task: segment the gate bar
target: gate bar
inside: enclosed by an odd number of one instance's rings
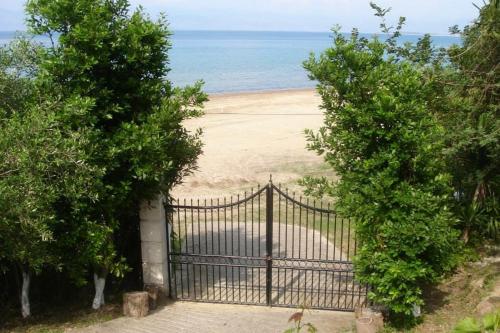
[[[266,258],[267,262],[266,275],[266,302],[268,306],[272,306],[272,254],[273,232],[273,191],[272,178],[270,178],[269,183],[266,188]]]
[[[170,229],[170,224],[175,222],[173,217],[174,211],[172,208],[172,204],[170,201],[170,197],[167,192],[166,199],[162,201],[163,207],[165,211],[165,225],[167,236],[167,265],[168,287],[168,297],[172,297],[172,271],[170,265],[171,265],[170,260],[170,254],[173,252],[170,244],[171,239],[170,238],[174,229]]]

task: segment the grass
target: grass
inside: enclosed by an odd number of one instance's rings
[[[321,235],[336,247],[343,252],[343,256],[342,260],[351,260],[355,254],[356,241],[355,238],[355,228],[354,223],[352,220],[336,217],[336,220],[330,221],[329,225],[323,220],[315,220],[315,222],[312,226],[315,230],[319,231]]]
[[[436,286],[426,290],[425,297],[426,304],[423,310],[423,315],[422,322],[414,328],[407,330],[399,330],[393,327],[387,326],[384,331],[385,333],[400,332],[423,333],[431,332],[442,333],[447,333],[452,331],[456,324],[466,317],[472,317],[479,318],[475,311],[476,307],[485,296],[487,296],[494,286],[500,284],[500,262],[486,264],[476,263],[466,264],[455,273]]]
[[[354,222],[346,218],[343,218],[335,214],[328,214],[317,212],[303,208],[299,209],[298,205],[292,203],[288,203],[288,211],[284,207],[284,201],[282,198],[282,207],[278,209],[277,203],[275,203],[274,212],[274,222],[279,221],[288,225],[292,224],[311,230],[315,230],[319,232],[324,241],[328,240],[328,242],[342,252],[342,260],[351,260],[355,252],[355,237]],[[328,206],[326,204],[320,205],[317,201],[314,205],[313,201],[302,200],[302,203],[319,208],[335,210],[332,205]],[[320,241],[318,238],[316,241]]]
[[[265,235],[265,220],[266,216],[265,193],[261,193],[260,210],[257,200],[244,204],[231,208],[216,210],[186,210],[180,209],[179,214],[174,214],[174,228],[176,235],[172,240],[172,246],[175,251],[179,252],[184,245],[184,240],[199,231],[202,235],[203,240],[205,236],[211,238],[213,230],[216,239],[225,235],[225,225],[230,226],[228,235],[237,228],[238,223],[242,229],[246,224],[249,231],[260,223],[261,230],[261,237]],[[305,208],[286,200],[275,192],[273,203],[273,222],[291,227],[292,225],[319,232],[323,238],[322,242],[327,241],[337,249],[336,259],[351,260],[354,254],[356,245],[355,238],[354,221],[331,214],[321,213]],[[320,205],[318,200],[314,201],[305,199],[295,196],[295,199],[309,206],[333,210],[333,206],[325,204]],[[274,230],[275,235],[273,239],[277,240],[279,230]],[[289,237],[292,236],[292,228],[288,228]],[[222,235],[217,234],[219,226]],[[300,236],[295,233],[295,237]],[[316,242],[321,240],[316,238]],[[342,251],[342,256],[338,255]]]
[[[26,320],[22,319],[18,313],[19,309],[11,309],[8,314],[5,322],[0,324],[0,333],[5,333],[9,332],[16,333],[56,333],[65,332],[72,329],[84,327],[111,320],[122,315],[121,304],[113,302],[106,305],[101,309],[96,311],[91,309],[86,303],[85,307],[81,305],[75,305],[55,307],[47,307],[33,312],[33,316]]]

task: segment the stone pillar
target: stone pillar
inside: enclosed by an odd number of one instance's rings
[[[167,224],[164,203],[164,196],[160,195],[153,200],[142,202],[140,209],[140,224],[141,244],[142,258],[143,280],[144,284],[148,286],[155,286],[159,288],[168,296],[168,285],[169,281],[168,270],[168,259],[167,237],[171,237],[169,233],[167,236]]]

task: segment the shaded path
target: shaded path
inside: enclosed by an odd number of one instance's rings
[[[188,238],[183,241],[183,250],[195,255],[179,257],[184,264],[176,265],[175,276],[172,287],[178,299],[240,304],[266,304],[266,296],[265,223],[254,223],[251,228],[243,223],[239,225],[235,223],[224,226],[223,230],[213,234],[214,227],[200,223],[188,233]],[[312,308],[344,309],[351,310],[365,301],[365,289],[353,280],[352,267],[350,263],[342,264],[331,260],[344,260],[347,256],[316,230],[297,225],[289,225],[273,223],[273,242],[272,305],[305,305]]]
[[[282,332],[292,326],[287,322],[290,315],[294,313],[295,309],[273,308],[261,306],[237,306],[221,304],[209,304],[185,302],[176,302],[152,313],[146,317],[139,319],[127,318],[123,317],[79,330],[71,330],[71,332],[86,333],[110,333],[114,332],[133,333],[145,332],[152,333],[170,333],[185,332],[208,333],[252,333],[256,332],[263,333],[273,333]],[[305,313],[305,322],[311,322],[320,332],[339,333],[353,332],[354,318],[353,313],[312,310]]]

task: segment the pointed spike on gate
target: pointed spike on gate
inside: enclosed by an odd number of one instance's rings
[[[270,174],[269,181],[269,183],[273,184],[272,183],[272,174]]]

